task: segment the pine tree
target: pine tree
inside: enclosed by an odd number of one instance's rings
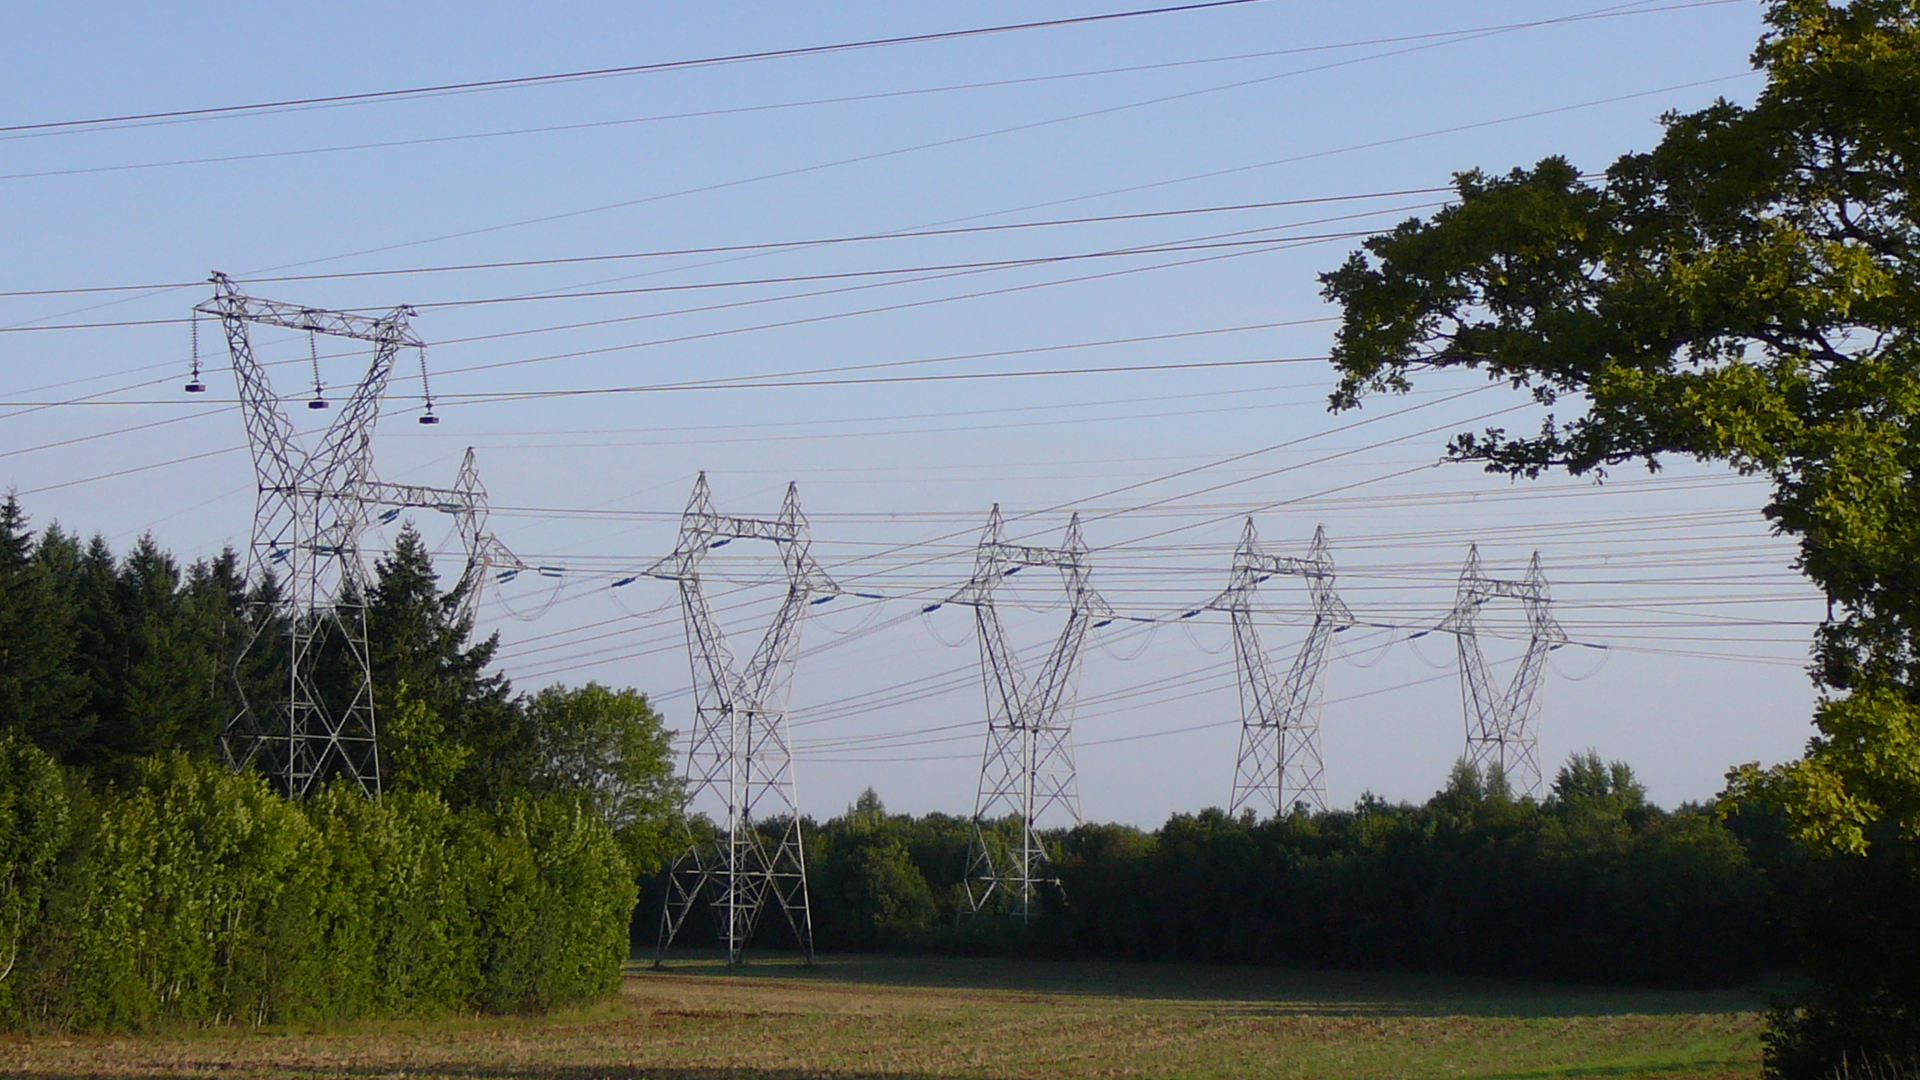
[[[458,591],[441,592],[429,550],[411,523],[402,528],[390,555],[376,562],[375,582],[366,601],[377,715],[393,715],[404,686],[408,708],[425,708],[432,716],[427,722],[414,717],[411,732],[438,731],[464,748],[463,764],[445,793],[451,802],[471,804],[496,803],[529,789],[539,768],[538,745],[526,713],[511,700],[508,679],[486,671],[498,648],[498,634],[471,644],[472,618],[461,614]]]
[[[47,566],[38,559],[26,517],[16,498],[9,494],[0,506],[0,734],[15,732],[60,757],[85,736],[84,689],[71,667],[76,641],[71,619]]]

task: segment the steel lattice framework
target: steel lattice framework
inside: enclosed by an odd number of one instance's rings
[[[810,556],[810,535],[794,485],[790,484],[777,520],[722,516],[713,506],[705,473],[700,473],[685,511],[674,551],[647,571],[650,576],[678,583],[692,672],[696,714],[685,752],[685,798],[690,813],[701,800],[725,802],[718,834],[707,840],[688,832],[689,846],[670,868],[656,956],[658,965],[691,910],[704,897],[710,902],[731,965],[739,963],[770,900],[778,905],[809,963],[814,950],[792,757],[785,711],[803,621],[809,608],[839,593],[838,587]],[[787,592],[744,671],[738,668],[702,586],[700,569],[709,551],[736,540],[761,540],[777,545],[786,574]],[[780,832],[777,843],[769,844],[758,826],[766,821]]]
[[[1335,573],[1323,526],[1317,529],[1306,559],[1262,553],[1253,520],[1248,518],[1234,559],[1230,585],[1209,607],[1228,612],[1232,622],[1243,717],[1243,725],[1229,811],[1234,814],[1256,805],[1277,816],[1304,804],[1324,811],[1327,807],[1319,733],[1319,705],[1331,637],[1355,623],[1352,615],[1334,590]],[[1253,601],[1260,584],[1275,576],[1297,576],[1306,579],[1313,605],[1314,619],[1283,683],[1277,679],[1254,622]]]
[[[380,516],[381,521],[392,521],[402,510],[412,508],[431,509],[452,516],[465,556],[464,569],[455,589],[461,603],[459,618],[471,621],[476,615],[480,595],[490,578],[505,579],[531,568],[488,530],[489,505],[487,491],[481,482],[473,448],[468,446],[453,487],[445,488],[389,483],[370,478],[358,488],[356,495],[366,506],[387,508]]]
[[[1538,795],[1542,780],[1537,745],[1539,694],[1549,653],[1567,642],[1568,637],[1552,615],[1550,594],[1538,551],[1533,556],[1523,579],[1495,579],[1484,574],[1476,544],[1471,549],[1460,577],[1455,608],[1435,629],[1453,634],[1457,643],[1466,725],[1466,760],[1477,769],[1496,768],[1521,795]],[[1515,599],[1523,605],[1529,628],[1528,645],[1518,668],[1503,693],[1497,687],[1478,640],[1475,623],[1479,611],[1490,599]]]
[[[1077,513],[1070,520],[1061,546],[1052,548],[1007,543],[1002,537],[1004,519],[996,503],[977,547],[974,576],[948,602],[973,607],[979,643],[988,720],[966,884],[972,911],[976,915],[998,904],[1022,923],[1030,919],[1037,886],[1057,881],[1043,874],[1047,856],[1038,828],[1038,820],[1054,808],[1066,808],[1077,825],[1081,820],[1071,734],[1074,689],[1087,630],[1112,621],[1112,611],[1090,584],[1088,555]],[[1009,640],[995,604],[995,591],[1005,578],[1028,568],[1053,568],[1061,573],[1067,609],[1066,621],[1038,673],[1030,679]],[[1020,821],[1020,836],[1011,850],[998,854],[988,835],[993,822],[1009,815]]]
[[[372,469],[370,437],[397,354],[402,347],[425,348],[407,324],[414,311],[405,305],[377,318],[247,297],[224,274],[213,274],[214,296],[193,309],[221,320],[235,374],[257,481],[256,511],[249,553],[249,581],[270,581],[254,611],[235,671],[242,706],[223,732],[222,746],[233,765],[256,764],[292,795],[304,794],[325,777],[339,773],[377,794],[380,774],[365,616],[366,575],[358,543],[368,524],[366,486]],[[256,324],[369,343],[373,348],[370,366],[311,451],[304,448],[252,346],[249,330]],[[286,694],[270,703],[248,701],[240,665],[268,631],[277,629],[286,635]],[[347,685],[322,688],[316,677],[322,655],[343,651]]]

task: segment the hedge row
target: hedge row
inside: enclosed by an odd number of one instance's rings
[[[13,1029],[122,1030],[169,1024],[246,1024],[470,1011],[518,1011],[550,1007],[608,992],[618,984],[634,897],[633,878],[614,838],[600,819],[571,800],[519,801],[498,812],[452,811],[438,797],[416,794],[367,799],[355,789],[337,786],[302,804],[281,799],[260,777],[175,755],[147,760],[130,782],[96,793],[67,776],[43,753],[23,741],[0,737],[0,1023]]]

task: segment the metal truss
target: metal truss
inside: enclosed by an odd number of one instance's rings
[[[1262,553],[1253,520],[1248,518],[1236,552],[1229,587],[1208,606],[1231,614],[1244,721],[1229,810],[1233,815],[1256,805],[1277,817],[1302,806],[1327,809],[1319,735],[1319,705],[1331,636],[1353,625],[1354,618],[1334,590],[1335,572],[1323,527],[1317,528],[1306,559]],[[1253,601],[1260,584],[1275,576],[1299,576],[1307,581],[1315,617],[1283,684],[1278,682],[1253,620]]]
[[[413,309],[403,306],[377,318],[246,297],[224,274],[213,274],[214,296],[193,310],[221,320],[235,374],[257,480],[256,512],[249,552],[248,579],[264,584],[235,668],[241,707],[222,733],[223,752],[236,767],[254,763],[292,795],[303,795],[328,776],[343,775],[376,795],[381,784],[366,626],[366,575],[358,543],[368,523],[365,490],[371,471],[370,437],[397,353],[403,347],[425,348],[408,326]],[[255,324],[371,343],[373,350],[369,367],[311,451],[304,448],[252,347],[249,330]],[[286,693],[272,702],[251,701],[239,672],[269,631],[286,636]],[[346,675],[341,685],[320,685],[320,659],[340,655]],[[318,390],[316,358],[316,395],[308,408],[328,407]]]
[[[1455,608],[1435,629],[1455,635],[1458,650],[1466,725],[1466,760],[1478,770],[1497,769],[1521,796],[1538,796],[1542,780],[1537,744],[1539,694],[1549,653],[1567,642],[1567,636],[1552,616],[1549,590],[1538,551],[1534,553],[1525,577],[1517,581],[1492,578],[1483,574],[1476,544],[1471,549],[1460,577]],[[1475,621],[1482,605],[1495,598],[1517,599],[1524,607],[1529,629],[1528,646],[1505,692],[1498,690],[1477,639]]]
[[[710,902],[730,964],[740,963],[769,901],[778,905],[798,945],[811,963],[813,941],[792,757],[785,711],[802,624],[809,608],[840,593],[838,587],[810,556],[810,536],[794,484],[789,486],[777,520],[722,516],[713,506],[705,473],[700,473],[685,511],[675,550],[647,571],[649,576],[678,583],[692,668],[695,714],[685,754],[684,798],[691,813],[702,800],[723,802],[725,813],[713,838],[700,838],[689,831],[688,848],[670,867],[656,955],[658,965],[691,910],[702,897]],[[736,540],[761,540],[778,547],[787,578],[787,593],[744,670],[739,669],[702,586],[700,568],[709,551]],[[780,834],[771,845],[758,826],[764,821]]]
[[[430,509],[452,516],[465,553],[465,565],[454,591],[460,599],[459,619],[469,621],[476,617],[480,594],[491,579],[505,580],[531,568],[488,530],[488,494],[480,480],[473,448],[468,446],[452,489],[389,483],[370,478],[359,486],[355,495],[369,507],[384,507],[379,520],[390,523],[403,509]]]
[[[1044,873],[1048,858],[1037,825],[1050,810],[1064,807],[1077,825],[1081,820],[1071,734],[1074,689],[1087,630],[1112,621],[1112,611],[1090,584],[1087,553],[1077,513],[1070,520],[1061,546],[1054,548],[1019,545],[1002,540],[1003,518],[996,503],[978,545],[974,576],[948,602],[974,608],[987,707],[987,736],[976,803],[966,887],[973,915],[996,907],[1022,922],[1030,920],[1038,886],[1059,883]],[[1038,673],[1030,678],[1009,641],[995,604],[995,591],[1004,579],[1028,568],[1053,568],[1061,573],[1067,608],[1066,622]],[[987,835],[994,821],[1010,816],[1018,818],[1021,833],[1013,849],[1000,854]]]

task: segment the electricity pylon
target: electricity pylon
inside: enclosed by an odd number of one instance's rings
[[[693,678],[695,717],[685,753],[684,796],[689,812],[702,797],[725,802],[719,835],[704,840],[689,833],[689,845],[669,871],[655,964],[659,964],[690,910],[703,896],[709,900],[731,965],[740,962],[769,900],[778,905],[809,963],[814,951],[792,757],[785,711],[802,624],[809,606],[838,594],[838,587],[810,556],[810,532],[791,483],[777,520],[752,519],[719,514],[714,508],[704,472],[699,475],[683,517],[675,550],[647,571],[649,576],[678,583]],[[701,584],[700,567],[709,550],[743,539],[767,541],[777,546],[786,572],[787,593],[744,670],[739,670]],[[780,830],[780,841],[770,847],[757,826],[764,820]]]
[[[1234,559],[1230,585],[1209,607],[1231,614],[1243,717],[1242,731],[1229,811],[1232,815],[1257,803],[1278,817],[1303,804],[1324,811],[1327,807],[1319,733],[1319,704],[1331,636],[1353,625],[1354,618],[1334,590],[1335,572],[1323,527],[1317,528],[1306,559],[1262,553],[1253,520],[1248,518]],[[1253,620],[1253,598],[1261,582],[1280,575],[1304,577],[1315,609],[1313,621],[1283,684],[1278,682]]]
[[[1552,615],[1551,600],[1539,553],[1535,551],[1525,577],[1519,580],[1489,578],[1483,572],[1475,544],[1460,575],[1455,608],[1435,629],[1453,634],[1457,642],[1466,726],[1466,760],[1477,769],[1496,767],[1520,795],[1538,795],[1542,779],[1537,744],[1539,693],[1549,653],[1567,642],[1567,636]],[[1483,604],[1494,598],[1516,599],[1522,604],[1529,626],[1528,646],[1505,692],[1497,688],[1476,636],[1475,620]]]
[[[458,616],[463,622],[475,618],[480,594],[490,579],[509,576],[531,568],[488,530],[488,494],[480,480],[473,448],[468,446],[453,488],[388,483],[370,477],[358,488],[358,496],[368,507],[384,507],[379,520],[390,523],[403,509],[431,509],[452,516],[465,556],[464,568],[455,589],[461,603]]]
[[[1088,550],[1082,538],[1078,515],[1071,517],[1061,547],[1051,548],[1011,544],[1002,539],[1003,517],[996,503],[978,545],[974,575],[948,602],[974,608],[987,707],[987,736],[976,803],[966,887],[973,914],[978,915],[998,898],[1012,918],[1029,921],[1037,886],[1057,881],[1043,874],[1047,856],[1036,822],[1051,809],[1064,806],[1077,825],[1081,820],[1071,734],[1074,689],[1087,630],[1111,621],[1112,611],[1089,583]],[[1029,678],[1007,636],[995,604],[995,591],[1003,579],[1027,568],[1053,568],[1061,573],[1067,608],[1066,622],[1037,675]],[[987,830],[997,818],[1012,815],[1021,822],[1018,845],[1000,857],[988,841]]]
[[[235,374],[257,481],[256,511],[249,551],[248,579],[261,585],[235,670],[241,705],[222,733],[223,752],[236,767],[255,763],[290,795],[303,795],[328,776],[343,775],[377,795],[380,773],[365,615],[366,575],[358,544],[368,524],[364,488],[371,471],[370,437],[396,356],[402,347],[425,348],[408,326],[413,309],[405,305],[377,318],[247,297],[224,274],[213,274],[214,296],[193,310],[221,320]],[[310,342],[320,335],[370,343],[374,350],[368,369],[311,451],[304,448],[252,347],[248,328],[256,324],[308,333]],[[269,702],[251,701],[240,673],[244,659],[270,630],[286,635],[285,694]],[[346,673],[342,684],[322,688],[318,675],[323,654],[339,654]],[[313,410],[329,407],[320,390],[316,350]]]

